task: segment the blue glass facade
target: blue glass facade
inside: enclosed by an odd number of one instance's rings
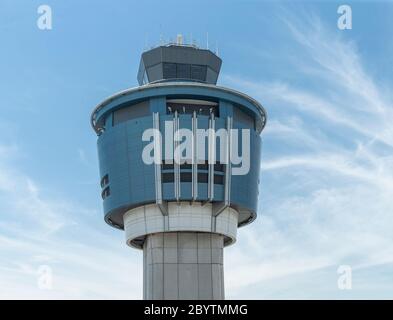
[[[114,227],[123,228],[123,215],[127,210],[146,204],[152,204],[157,202],[155,166],[143,163],[142,154],[143,148],[149,143],[142,141],[142,134],[147,129],[153,128],[153,113],[158,113],[160,130],[164,136],[165,121],[173,121],[173,114],[168,113],[167,102],[179,99],[196,102],[206,101],[217,106],[219,115],[215,117],[215,130],[227,128],[227,118],[233,119],[232,129],[250,129],[251,150],[250,169],[246,175],[232,175],[230,187],[230,206],[239,212],[239,226],[254,220],[257,213],[261,149],[261,139],[260,134],[265,124],[266,118],[265,112],[258,102],[239,92],[210,84],[179,82],[173,81],[146,85],[119,93],[106,100],[95,109],[92,116],[92,124],[98,135],[98,150],[100,170],[100,177],[105,183],[101,183],[103,190],[103,201],[105,220]],[[170,202],[176,201],[173,166],[162,166],[161,174],[162,200]],[[192,168],[188,166],[181,166],[180,201],[192,201]],[[225,172],[219,164],[214,172],[214,195],[210,202],[219,203],[225,201]],[[207,175],[208,171],[206,166],[198,165],[198,193],[196,201],[204,202],[209,200]],[[180,128],[192,129],[192,114],[179,114]],[[198,129],[209,129],[209,116],[202,113],[197,116]],[[120,121],[114,121],[114,116],[119,110],[123,110]],[[135,110],[131,108],[146,108],[146,110]],[[126,108],[130,108],[128,120]]]

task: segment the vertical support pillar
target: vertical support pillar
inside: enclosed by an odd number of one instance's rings
[[[155,129],[154,134],[154,158],[155,180],[155,189],[156,203],[160,209],[163,215],[168,215],[167,208],[166,204],[164,204],[162,194],[161,164],[162,162],[162,147],[161,149],[162,144],[160,131],[159,118],[159,113],[154,111],[153,116],[153,128]]]
[[[208,199],[211,203],[214,199],[214,167],[216,160],[216,146],[215,141],[216,143],[215,130],[215,116],[213,112],[212,114],[211,112],[209,121],[208,142]]]
[[[197,116],[195,111],[193,112],[192,121],[193,145],[192,146],[192,200],[195,201],[197,200],[198,192],[198,151],[197,153],[198,148],[197,129],[198,128],[197,121]]]
[[[144,254],[144,299],[179,299],[194,300],[213,299],[217,300],[224,299],[223,254],[223,236],[211,233],[191,232],[171,232],[147,235],[143,248]]]
[[[179,126],[180,128],[178,112],[176,110],[174,113],[174,127],[173,125],[174,131],[174,191],[175,197],[177,202],[179,202],[181,194],[180,187],[180,161],[181,155],[176,153],[178,153],[178,147],[180,143],[179,140],[180,140],[179,133]]]

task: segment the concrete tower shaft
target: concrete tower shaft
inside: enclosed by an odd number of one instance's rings
[[[216,300],[224,299],[223,247],[224,243],[223,236],[215,233],[185,232],[167,232],[147,235],[144,245],[144,268],[143,272],[144,276],[144,299],[154,299],[165,300],[169,299]]]
[[[142,54],[138,77],[141,86],[123,91],[112,96],[98,105],[92,113],[91,123],[98,136],[98,150],[105,221],[113,227],[124,230],[127,244],[144,251],[144,299],[224,299],[223,248],[236,241],[237,228],[255,220],[257,210],[261,147],[261,134],[266,122],[266,112],[259,103],[243,93],[216,85],[222,61],[210,51],[182,45],[170,45],[156,48]],[[234,155],[238,158],[242,154],[242,163],[234,163],[232,159]],[[191,139],[190,147],[181,148],[187,139]],[[205,143],[200,145],[200,132],[207,134],[201,138]],[[153,161],[145,161],[151,153],[154,157]],[[244,163],[247,170],[240,170]],[[176,156],[180,157],[182,161],[178,162]]]

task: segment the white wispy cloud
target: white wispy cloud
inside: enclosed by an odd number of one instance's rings
[[[142,270],[140,253],[127,247],[120,232],[111,233],[101,217],[101,212],[97,212],[69,199],[47,198],[41,190],[39,184],[28,175],[17,169],[13,162],[18,155],[18,147],[0,144],[0,264],[0,299],[65,299],[110,298],[141,298]],[[40,288],[38,284],[40,275],[39,268],[44,265],[48,266],[52,272],[53,284],[51,289]]]
[[[298,60],[293,59],[300,76],[311,84],[300,87],[274,78],[271,82],[262,82],[237,76],[225,76],[225,82],[249,93],[264,103],[270,115],[266,130],[263,135],[265,148],[262,158],[261,215],[254,224],[240,231],[238,245],[227,250],[226,267],[226,277],[232,297],[267,297],[272,294],[282,298],[315,297],[335,298],[341,296],[336,284],[336,269],[341,264],[350,264],[354,270],[354,283],[363,283],[345,297],[371,297],[374,286],[379,286],[379,297],[389,297],[393,279],[386,278],[382,280],[371,273],[365,276],[359,271],[383,264],[388,271],[393,265],[393,182],[393,127],[391,123],[393,108],[391,97],[365,70],[364,64],[355,43],[347,41],[324,25],[317,17],[301,21],[287,17],[283,19],[290,32],[292,41],[300,48]],[[303,293],[299,292],[294,278],[303,285]],[[309,283],[305,280],[316,273],[320,274]],[[254,286],[254,290],[244,290],[250,286]]]

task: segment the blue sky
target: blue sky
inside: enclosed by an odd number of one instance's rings
[[[244,91],[259,100],[268,111],[268,123],[263,135],[263,148],[259,216],[253,224],[239,230],[237,243],[225,250],[225,276],[227,297],[257,299],[325,298],[336,299],[363,298],[393,298],[393,94],[391,89],[393,84],[393,3],[370,1],[273,2],[249,1],[145,1],[82,1],[0,1],[0,298],[142,298],[142,253],[126,246],[123,233],[109,227],[104,223],[101,205],[95,135],[89,124],[90,114],[95,105],[111,94],[137,85],[136,76],[140,55],[145,48],[159,44],[160,39],[174,39],[179,32],[205,48],[208,31],[210,48],[218,51],[223,63],[219,84]],[[37,7],[47,3],[53,10],[53,29],[45,32],[37,28]],[[352,6],[353,30],[337,29],[337,7],[344,3]],[[341,264],[352,267],[352,290],[339,290],[337,269]],[[41,265],[48,265],[53,273],[53,286],[50,290],[37,287],[37,273]]]

